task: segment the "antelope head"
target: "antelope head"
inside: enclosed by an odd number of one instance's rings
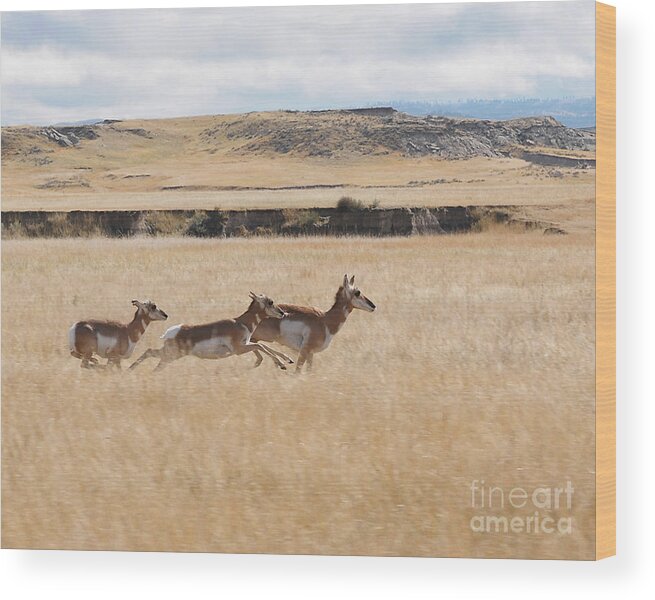
[[[267,317],[281,319],[287,315],[272,299],[265,295],[256,294],[251,291],[250,296],[254,303],[256,303],[260,310],[264,312]]]
[[[360,309],[369,312],[373,312],[376,308],[375,304],[366,297],[354,284],[354,275],[349,280],[347,274],[345,274],[343,282],[343,292],[346,299],[352,308]]]
[[[151,321],[156,321],[165,320],[169,317],[165,312],[157,307],[154,303],[149,300],[142,302],[136,300],[132,300],[132,304],[138,309],[138,313],[147,318]]]

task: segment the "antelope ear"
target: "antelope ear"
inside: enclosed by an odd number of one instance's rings
[[[348,287],[348,275],[346,274],[345,273],[343,283],[343,287],[346,288]]]
[[[254,292],[250,291],[249,293],[249,297],[254,300],[257,299],[257,296]]]
[[[350,279],[350,284],[351,286],[354,285],[354,278],[355,280],[354,274]]]
[[[137,307],[139,307],[141,303],[137,300],[132,300],[131,304]]]

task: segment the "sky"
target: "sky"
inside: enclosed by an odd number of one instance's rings
[[[568,2],[484,3],[252,8],[5,12],[1,15],[1,124],[43,124],[99,118],[152,118],[284,109],[306,110],[368,106],[390,99],[433,102],[472,98],[498,99],[523,97],[540,98],[595,96],[594,2],[587,0]]]

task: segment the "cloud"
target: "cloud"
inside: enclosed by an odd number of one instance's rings
[[[472,97],[560,96],[593,95],[594,69],[593,2],[556,3],[354,6],[247,9],[208,9],[16,13],[2,16],[2,123],[32,122],[37,123],[100,117],[145,118],[283,108],[303,109],[363,105],[385,98],[428,101]]]

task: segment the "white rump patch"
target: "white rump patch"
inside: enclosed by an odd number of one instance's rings
[[[182,328],[182,324],[178,324],[167,329],[164,334],[159,338],[161,339],[174,339]]]
[[[71,352],[76,352],[75,333],[76,328],[78,323],[74,323],[69,330],[69,347]]]

